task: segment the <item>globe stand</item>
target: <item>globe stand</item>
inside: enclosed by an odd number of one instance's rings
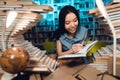
[[[17,76],[17,74],[12,74],[5,72],[4,72],[1,78],[1,80],[10,80]]]
[[[9,72],[4,72],[4,73],[1,78],[0,80],[29,80],[29,74],[25,74],[20,72],[15,74],[7,73]]]
[[[29,80],[29,75],[27,74],[23,74],[20,72],[21,73],[17,73],[17,76],[11,79],[14,80]]]

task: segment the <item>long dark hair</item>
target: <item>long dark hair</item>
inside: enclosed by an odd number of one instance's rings
[[[68,5],[67,5],[65,6],[61,9],[61,10],[59,14],[59,26],[57,30],[55,32],[56,39],[59,39],[60,35],[65,34],[63,33],[67,33],[66,29],[65,28],[65,18],[67,14],[71,12],[75,14],[77,16],[78,22],[79,23],[80,23],[79,14],[77,10],[72,6]],[[78,25],[79,25],[79,24],[78,23]]]

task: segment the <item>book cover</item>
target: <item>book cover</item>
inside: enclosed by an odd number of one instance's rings
[[[96,41],[98,40],[94,41],[91,43],[86,45],[83,49],[78,52],[74,54],[70,54],[61,56],[58,56],[58,59],[71,58],[81,57],[85,57],[87,53],[98,41]]]

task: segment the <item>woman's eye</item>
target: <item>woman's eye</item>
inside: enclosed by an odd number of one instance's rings
[[[74,22],[77,22],[79,20],[75,19]]]
[[[67,25],[70,23],[68,22],[64,23]]]

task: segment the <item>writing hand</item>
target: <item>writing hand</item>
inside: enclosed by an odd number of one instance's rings
[[[74,53],[76,53],[82,49],[83,49],[84,45],[83,47],[83,44],[73,44],[72,49]]]

